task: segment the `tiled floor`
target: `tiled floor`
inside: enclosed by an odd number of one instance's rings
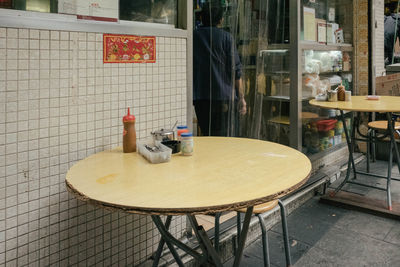
[[[288,218],[288,225],[290,236],[292,263],[296,266],[302,266],[306,267],[319,266],[400,266],[400,221],[375,216],[351,210],[348,210],[319,203],[319,197],[314,197],[292,213]],[[269,238],[270,257],[272,266],[285,266],[285,262],[283,246],[281,225],[277,224],[268,232]],[[245,251],[241,266],[263,266],[261,238],[248,247]],[[358,193],[385,199],[386,193],[382,191],[357,187],[347,188],[350,192],[354,190]],[[394,201],[400,202],[400,182],[392,182],[393,189],[392,196]],[[386,162],[379,162],[374,165],[373,170],[385,174],[386,170]],[[362,177],[357,178],[372,183],[384,185],[385,180]],[[233,261],[229,260],[224,266],[231,266]],[[398,170],[394,167],[393,173],[398,176]],[[364,168],[363,163],[358,166]]]

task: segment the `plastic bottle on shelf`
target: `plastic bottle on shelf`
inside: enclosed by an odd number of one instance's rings
[[[332,1],[328,1],[327,4],[328,4],[327,11],[328,9],[327,20],[329,22],[335,22],[336,20],[336,10],[335,3]]]
[[[127,113],[128,114],[123,117],[123,123],[124,127],[123,134],[123,152],[126,153],[136,152],[136,139],[135,120],[135,116],[130,114],[130,110],[128,107]]]

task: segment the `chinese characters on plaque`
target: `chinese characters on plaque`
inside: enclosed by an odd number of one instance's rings
[[[103,63],[152,63],[156,62],[156,41],[154,36],[144,36],[126,35],[104,34],[103,37]]]

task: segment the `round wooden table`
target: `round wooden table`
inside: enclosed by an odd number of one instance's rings
[[[341,116],[340,115],[344,127],[349,153],[349,158],[347,172],[345,179],[336,189],[332,196],[333,196],[347,183],[355,184],[374,188],[387,191],[388,210],[392,210],[391,194],[390,193],[391,179],[392,159],[388,160],[388,174],[386,178],[387,180],[387,185],[386,189],[369,185],[367,185],[354,181],[349,181],[350,173],[352,168],[354,174],[354,179],[358,173],[359,174],[374,176],[381,178],[383,177],[366,172],[357,171],[355,165],[353,157],[353,147],[354,142],[348,134],[343,111],[370,112],[375,112],[386,113],[387,117],[387,126],[388,134],[390,137],[390,144],[391,150],[394,148],[396,154],[399,171],[400,173],[400,161],[398,149],[394,137],[394,122],[392,119],[392,112],[400,112],[400,96],[379,96],[379,100],[370,100],[365,96],[352,96],[350,101],[338,101],[334,102],[310,100],[310,104],[321,108],[330,109],[335,109],[340,110]],[[362,140],[366,142],[370,140]],[[389,155],[392,155],[391,151]]]
[[[352,96],[350,101],[338,101],[334,102],[322,101],[317,101],[314,99],[309,102],[312,105],[327,109],[333,109],[350,111],[367,112],[380,112],[384,113],[389,112],[400,112],[400,97],[396,96],[380,96],[379,100],[367,100],[365,96]]]
[[[196,224],[194,214],[228,211],[232,211],[241,208],[248,208],[248,219],[245,223],[249,224],[253,206],[279,198],[297,189],[307,181],[311,171],[311,162],[304,154],[289,147],[274,143],[252,139],[219,137],[199,137],[194,139],[194,152],[193,156],[172,155],[170,162],[157,164],[152,164],[140,155],[136,153],[123,153],[121,148],[98,153],[81,160],[71,167],[66,176],[66,184],[69,190],[80,199],[96,205],[119,209],[127,212],[151,215],[162,236],[172,252],[169,241],[181,248],[182,244],[175,243],[162,228],[168,228],[160,224],[159,215],[188,215],[192,223]],[[207,247],[206,253],[210,253],[214,261],[218,265],[212,251]],[[245,239],[246,233],[240,235]]]

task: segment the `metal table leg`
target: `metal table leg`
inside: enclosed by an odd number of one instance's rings
[[[193,249],[181,242],[172,236],[167,230],[160,217],[161,216],[155,215],[151,215],[152,219],[154,223],[158,229],[161,235],[171,252],[178,265],[183,267],[184,265],[179,256],[173,245],[177,246],[178,247],[186,252],[195,258],[200,262],[203,262],[203,256],[197,252]]]
[[[392,210],[391,193],[391,177],[392,169],[393,151],[393,144],[391,140],[390,144],[389,155],[388,165],[387,184],[387,189],[386,187],[387,195],[387,199],[388,209],[391,210]]]
[[[291,260],[290,252],[289,239],[288,228],[287,230],[286,212],[285,207],[281,200],[278,200],[278,203],[280,207],[281,216],[282,224],[282,228],[284,239],[285,253],[287,267],[292,265]]]
[[[347,128],[346,122],[344,116],[344,114],[342,110],[340,110],[340,118],[343,123],[343,125],[345,133],[347,145],[348,146],[349,156],[347,170],[345,179],[343,181],[336,189],[331,195],[333,196],[346,184],[349,179],[351,171],[351,168],[353,168],[354,176],[355,179],[356,175],[356,170],[353,155],[353,140],[350,140],[351,138],[348,133]]]
[[[354,116],[354,112],[352,112],[351,115],[351,121],[350,125],[351,129],[351,135],[349,140],[350,140],[352,154],[352,158],[351,160],[353,168],[353,175],[354,173],[353,179],[356,179],[357,177],[357,173],[354,160],[354,154],[355,142],[356,138],[355,137],[356,133],[356,129],[358,126],[356,127],[354,124],[356,120],[355,120]],[[344,114],[342,110],[341,116],[343,117],[343,121],[344,119]],[[346,128],[343,129],[345,129],[348,127],[346,126],[348,125],[344,124]],[[358,123],[358,120],[357,121]]]
[[[174,247],[169,240],[169,239],[166,234],[167,232],[167,230],[160,217],[161,216],[157,216],[153,215],[152,218],[154,223],[158,229],[161,235],[161,239],[166,243],[174,258],[177,263],[180,267],[184,267],[184,265],[179,256],[177,252]]]
[[[376,144],[373,140],[371,149],[372,157],[372,162],[376,162]],[[376,132],[374,129],[372,132],[372,137],[374,141],[376,137]]]
[[[388,128],[390,132],[391,141],[392,139],[393,141],[394,149],[397,163],[399,172],[400,174],[400,160],[398,148],[395,140],[394,133],[395,132],[397,132],[399,135],[399,131],[396,131],[394,125],[395,125],[395,121],[392,120],[392,113],[387,113],[388,123],[390,117],[390,123]]]
[[[366,153],[367,161],[367,173],[371,172],[370,171],[370,164],[371,150],[372,144],[373,146],[372,133],[373,129],[369,129],[367,135],[367,155]]]
[[[399,174],[400,172],[400,161],[399,152],[397,146],[395,148],[397,160],[398,170],[399,168]],[[399,130],[395,130],[395,131],[400,138],[400,132]],[[397,147],[397,152],[396,150]]]
[[[204,260],[208,260],[208,258],[211,258],[212,262],[215,266],[221,267],[223,266],[219,256],[208,237],[203,227],[198,225],[197,221],[194,215],[187,215],[188,218],[192,226],[196,236],[199,242],[199,244],[203,252]]]
[[[243,223],[243,226],[240,235],[240,239],[236,253],[234,262],[233,266],[235,267],[239,266],[243,252],[245,243],[247,236],[248,231],[251,217],[253,212],[253,207],[252,207],[247,208],[247,209]]]
[[[219,241],[220,223],[220,219],[221,213],[219,212],[215,214],[215,218],[214,231],[215,235],[214,236],[214,246],[216,251],[218,252],[219,250]]]
[[[237,212],[237,218],[236,216],[237,220],[237,243],[238,245],[240,240],[241,224],[241,216],[240,212]],[[236,252],[236,247],[235,249],[235,254]]]
[[[158,266],[159,260],[161,256],[162,252],[165,242],[164,238],[162,237],[161,236],[160,241],[157,250],[153,257],[154,257],[153,264],[152,266],[154,267]],[[168,230],[171,222],[172,216],[170,215],[168,215],[165,224],[165,228],[168,232]]]
[[[390,136],[390,145],[389,156],[388,167],[387,188],[387,195],[388,209],[392,211],[391,192],[391,180],[393,153],[393,149],[394,149],[398,167],[400,173],[400,161],[399,154],[397,146],[394,135],[394,126],[395,122],[392,119],[392,113],[387,113],[388,129]]]

